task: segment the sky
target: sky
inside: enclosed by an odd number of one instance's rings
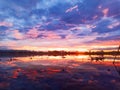
[[[93,48],[112,48],[117,47],[120,43],[120,0],[0,0],[0,49],[4,49],[31,50],[73,50],[84,51]]]

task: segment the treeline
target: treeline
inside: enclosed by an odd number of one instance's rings
[[[95,51],[97,52],[94,51],[92,52],[87,52],[88,55],[120,55],[120,52],[116,51],[104,52],[105,51],[100,52],[102,51]]]
[[[101,53],[101,51],[93,52],[85,52],[71,51],[45,51],[47,52],[43,51],[34,51],[20,50],[0,50],[0,57],[8,57],[6,56],[10,57],[9,56],[13,57],[11,56],[16,57],[31,56],[35,56],[39,55],[43,56],[42,55],[54,56],[58,56],[73,55],[102,55],[100,54],[105,55],[120,55],[120,52],[115,51],[107,52],[102,51]]]
[[[85,54],[85,52],[77,52],[63,51],[45,51],[47,52],[43,51],[34,51],[20,50],[0,50],[0,57],[11,56],[17,57],[28,56],[35,56],[39,55],[40,56],[44,55],[53,56],[61,56],[68,55],[72,55]]]

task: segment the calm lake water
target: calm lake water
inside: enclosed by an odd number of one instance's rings
[[[20,57],[0,57],[0,90],[120,90],[120,56],[117,57],[114,63],[113,64],[114,58],[114,56],[106,55],[104,60],[91,60],[91,58],[89,56],[85,55],[81,55],[77,56],[40,56]],[[96,56],[91,56],[94,57],[98,57]]]

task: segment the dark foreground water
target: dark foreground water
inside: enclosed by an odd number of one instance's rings
[[[116,59],[115,63],[113,63],[113,56],[105,56],[107,57],[103,60],[95,60],[91,61],[89,57],[90,56],[82,55],[80,56],[67,56],[63,57],[59,56],[44,56],[24,57],[16,57],[18,58],[12,57],[1,57],[0,60],[0,90],[120,90],[120,58]]]

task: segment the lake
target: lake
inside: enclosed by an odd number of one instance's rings
[[[114,60],[114,56],[108,55],[103,56],[105,57],[104,60],[91,60],[90,56],[88,55],[82,55],[74,56],[76,55],[72,55],[70,56],[38,56],[18,57],[0,57],[0,90],[120,90],[120,56],[117,57],[115,61]],[[94,57],[98,57],[96,56],[91,56]]]

